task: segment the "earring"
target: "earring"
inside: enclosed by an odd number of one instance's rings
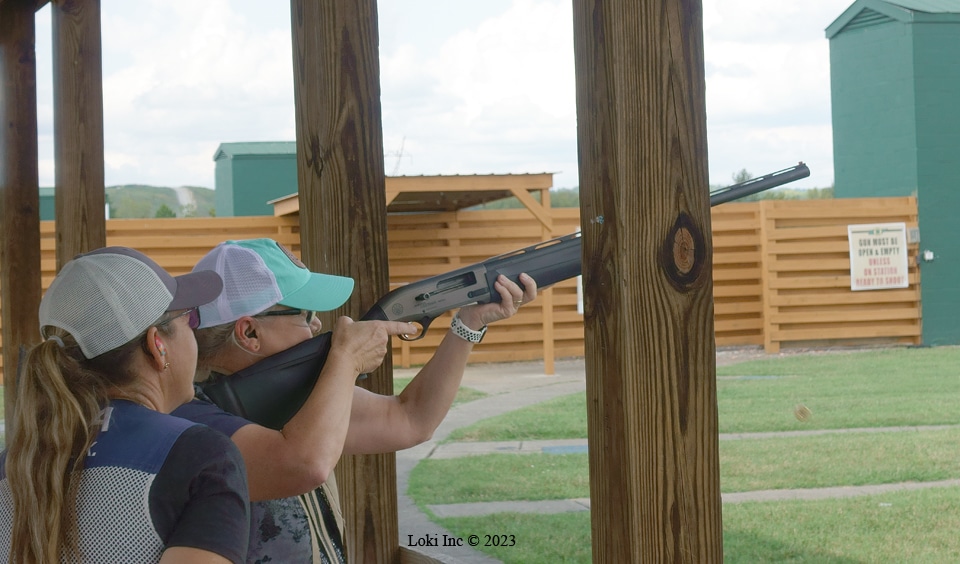
[[[163,367],[163,370],[167,370],[169,368],[170,364],[169,362],[166,362]]]

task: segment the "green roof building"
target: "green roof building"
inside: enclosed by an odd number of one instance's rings
[[[292,142],[253,142],[221,143],[213,158],[215,165],[215,206],[217,217],[243,216],[273,215],[273,207],[267,202],[298,192],[296,157],[296,143]]]
[[[833,128],[835,195],[839,197],[873,197],[917,195],[922,250],[933,250],[935,260],[922,263],[923,344],[960,344],[960,261],[951,256],[956,248],[955,226],[960,208],[960,170],[955,161],[960,142],[960,0],[857,0],[825,30],[830,46],[832,122]]]
[[[40,221],[55,220],[55,204],[54,187],[39,187],[39,203]]]

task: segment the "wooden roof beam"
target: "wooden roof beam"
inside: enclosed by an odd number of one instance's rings
[[[27,6],[34,5],[34,11],[38,11],[48,4],[50,0],[29,0],[24,4]],[[7,2],[13,3],[17,0],[0,0],[0,6]]]
[[[553,173],[531,174],[477,175],[408,176],[386,177],[385,185],[388,192],[442,192],[465,191],[521,190],[549,189],[553,185]]]
[[[526,189],[514,188],[510,191],[536,218],[548,231],[552,231],[553,225],[551,213],[539,202],[531,196],[531,195]]]

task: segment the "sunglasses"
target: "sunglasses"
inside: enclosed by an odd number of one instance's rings
[[[199,307],[194,307],[189,309],[188,309],[177,315],[159,323],[156,325],[165,325],[183,316],[188,316],[188,325],[190,329],[195,330],[199,328],[201,322],[200,318]]]
[[[309,326],[316,315],[316,312],[310,310],[296,309],[286,309],[282,310],[278,310],[263,312],[253,317],[272,316],[291,316],[300,315],[306,313],[305,320]]]

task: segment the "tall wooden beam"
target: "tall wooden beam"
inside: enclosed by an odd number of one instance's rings
[[[39,340],[38,311],[41,294],[40,264],[39,193],[36,59],[35,2],[31,0],[5,0],[0,6],[0,115],[2,122],[0,129],[0,302],[2,306],[2,329],[6,430],[11,430],[10,420],[16,395],[16,370],[19,346],[35,343]]]
[[[376,0],[291,0],[294,58],[294,86],[296,110],[297,154],[302,254],[307,265],[320,271],[350,276],[357,280],[357,289],[346,306],[336,313],[356,316],[370,308],[389,288],[387,253],[385,187],[379,77],[378,34]],[[395,454],[343,457],[336,471],[344,507],[347,551],[350,562],[386,563],[399,561],[398,519]],[[393,394],[391,358],[375,373],[361,383],[377,393]]]
[[[77,254],[105,246],[106,245],[102,69],[100,0],[72,0],[52,3],[53,69],[54,112],[56,255],[58,269]]]
[[[722,554],[711,261],[701,0],[573,0],[582,224],[593,556],[594,562],[721,562]]]

